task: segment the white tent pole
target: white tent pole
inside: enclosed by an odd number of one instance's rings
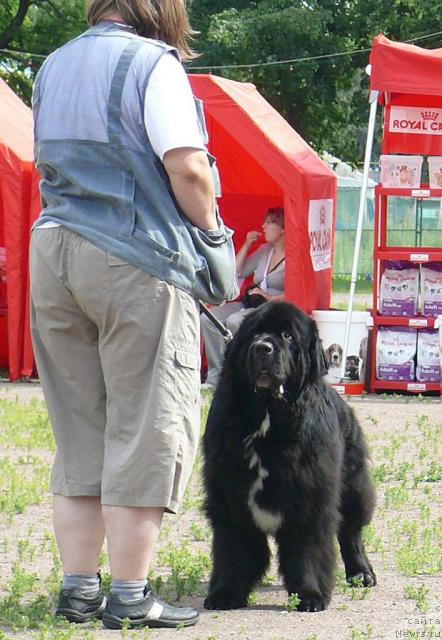
[[[353,260],[350,289],[346,321],[341,372],[341,377],[345,378],[346,363],[346,359],[348,352],[353,304],[354,297],[357,278],[357,274],[364,215],[365,213],[367,189],[372,148],[378,96],[378,91],[371,91],[369,96],[370,108],[366,144],[364,161],[364,165],[359,207],[357,227]]]

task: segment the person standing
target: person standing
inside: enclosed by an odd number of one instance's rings
[[[267,210],[262,226],[263,234],[255,229],[248,232],[244,243],[237,253],[236,260],[237,273],[240,278],[245,278],[253,274],[254,286],[247,291],[251,295],[260,296],[263,302],[273,300],[284,300],[285,260],[285,244],[284,211],[283,207],[274,207]],[[218,381],[224,359],[225,341],[219,330],[208,317],[201,317],[201,328],[204,341],[208,367],[206,383],[209,387],[215,386]],[[235,334],[245,316],[252,312],[254,308],[245,308],[243,300],[237,300],[213,309],[212,312],[219,321],[225,324],[232,334]],[[248,257],[251,246],[263,235],[266,242]]]
[[[126,617],[132,626],[174,627],[196,624],[198,611],[170,606],[157,598],[146,579],[165,512],[176,513],[189,478],[199,437],[199,298],[222,301],[236,296],[235,266],[224,259],[231,249],[231,234],[217,213],[212,175],[190,86],[180,62],[195,56],[188,43],[192,33],[183,0],[88,0],[88,30],[50,55],[36,78],[33,95],[36,164],[41,177],[42,212],[32,231],[30,252],[32,335],[35,355],[57,447],[51,478],[54,527],[64,573],[56,614],[78,623],[102,616],[104,627],[119,629]],[[101,590],[98,560],[106,536],[112,582],[107,602]],[[220,251],[224,268],[221,274],[217,260]],[[210,289],[208,282],[221,282],[217,290]]]

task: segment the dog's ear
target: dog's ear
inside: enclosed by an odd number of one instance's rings
[[[328,366],[326,358],[318,332],[316,324],[313,320],[311,326],[310,338],[309,353],[311,365],[310,366],[310,379],[313,381],[327,374],[328,370]]]

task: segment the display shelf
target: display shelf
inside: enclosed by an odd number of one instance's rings
[[[418,247],[415,248],[403,247],[374,248],[374,258],[385,261],[390,260],[398,260],[407,261],[413,263],[421,263],[442,261],[442,249]]]
[[[377,325],[404,326],[419,328],[433,328],[435,325],[437,317],[423,316],[415,316],[411,317],[382,315],[377,313],[373,313],[373,323]]]
[[[440,189],[430,188],[429,184],[421,184],[419,188],[400,188],[386,187],[379,183],[375,188],[375,195],[390,196],[421,198],[435,198],[442,197],[442,188]]]
[[[380,380],[376,379],[376,346],[379,327],[384,326],[411,327],[418,331],[437,326],[436,317],[417,314],[412,317],[381,315],[378,310],[380,282],[387,261],[404,261],[418,265],[433,262],[442,262],[442,247],[412,246],[396,246],[388,245],[387,235],[389,198],[394,197],[402,197],[413,198],[417,200],[442,198],[442,189],[431,189],[428,184],[421,184],[419,188],[411,189],[392,188],[376,185],[375,192],[374,248],[373,253],[374,262],[373,283],[373,322],[369,385],[371,392],[390,391],[416,393],[442,393],[442,382],[394,381]]]
[[[440,382],[425,383],[416,381],[391,381],[374,379],[371,384],[372,389],[376,390],[395,391],[407,391],[412,393],[439,392],[440,394],[441,386]]]

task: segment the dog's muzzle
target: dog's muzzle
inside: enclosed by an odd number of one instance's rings
[[[278,355],[278,351],[269,339],[256,339],[250,346],[248,356],[248,368],[250,377],[252,382],[256,388],[273,388],[280,385],[281,381],[281,366]]]

